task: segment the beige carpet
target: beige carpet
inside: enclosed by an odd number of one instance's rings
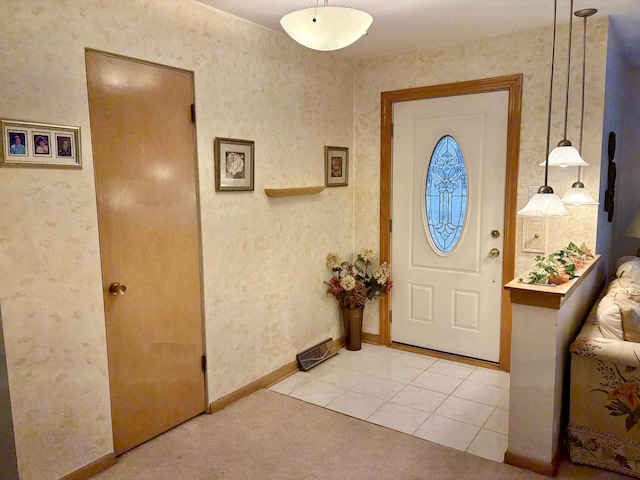
[[[261,390],[212,415],[202,415],[119,457],[118,464],[96,476],[93,480],[150,480],[275,479],[279,480],[346,479],[454,479],[495,480],[542,479],[547,478],[525,470],[494,462],[350,417],[268,390]],[[575,465],[563,460],[557,479],[622,479],[626,477],[608,471]]]

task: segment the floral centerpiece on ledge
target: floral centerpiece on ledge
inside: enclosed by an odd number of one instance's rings
[[[531,270],[519,277],[520,281],[527,284],[558,285],[565,283],[576,277],[576,270],[583,267],[586,261],[595,258],[589,249],[584,243],[579,246],[570,241],[568,246],[552,253],[547,256],[537,256]]]
[[[372,299],[377,294],[385,294],[390,291],[392,284],[390,280],[390,267],[386,262],[381,264],[376,270],[371,269],[372,262],[377,256],[371,248],[362,248],[358,253],[355,262],[343,262],[337,253],[329,253],[326,260],[326,265],[331,271],[331,277],[329,282],[323,282],[328,285],[327,294],[333,294],[341,308],[353,308],[364,307],[367,301]]]

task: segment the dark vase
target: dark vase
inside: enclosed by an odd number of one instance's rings
[[[356,351],[361,349],[361,345],[362,327],[364,306],[352,308],[342,307],[341,310],[345,335],[345,341],[347,350]]]

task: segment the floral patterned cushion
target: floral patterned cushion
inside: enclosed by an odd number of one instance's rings
[[[624,340],[624,334],[620,304],[624,299],[628,299],[625,294],[619,293],[613,295],[606,295],[598,302],[596,312],[599,325],[602,335],[606,338],[620,340]]]
[[[625,278],[617,278],[611,281],[609,285],[606,290],[606,295],[617,295],[617,293],[623,293],[636,302],[640,302],[640,284],[632,280],[634,279],[623,277]]]
[[[598,358],[604,361],[640,367],[640,344],[619,340],[605,338],[601,332],[596,315],[592,312],[583,326],[581,331],[576,339],[570,347],[570,352],[583,357]]]
[[[629,301],[623,306],[621,306],[622,321],[624,334],[624,340],[632,342],[640,342],[640,303]]]
[[[640,258],[634,257],[636,259],[627,261],[619,265],[616,271],[616,278],[628,278],[632,279],[635,283],[640,283]]]
[[[634,256],[621,256],[616,262],[615,266],[616,270],[624,263],[631,261],[640,261],[640,257]]]

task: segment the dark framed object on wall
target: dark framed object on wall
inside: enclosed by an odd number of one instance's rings
[[[215,191],[254,191],[254,168],[255,164],[254,155],[254,141],[217,137],[214,139],[215,187]]]
[[[325,184],[327,187],[342,186],[348,186],[349,154],[348,148],[331,146],[325,146]]]
[[[616,136],[615,132],[611,131],[608,138],[608,153],[607,186],[605,192],[604,211],[608,213],[608,222],[613,222],[615,202],[614,204],[615,194],[615,187],[617,172],[616,164],[614,161],[616,146]]]

